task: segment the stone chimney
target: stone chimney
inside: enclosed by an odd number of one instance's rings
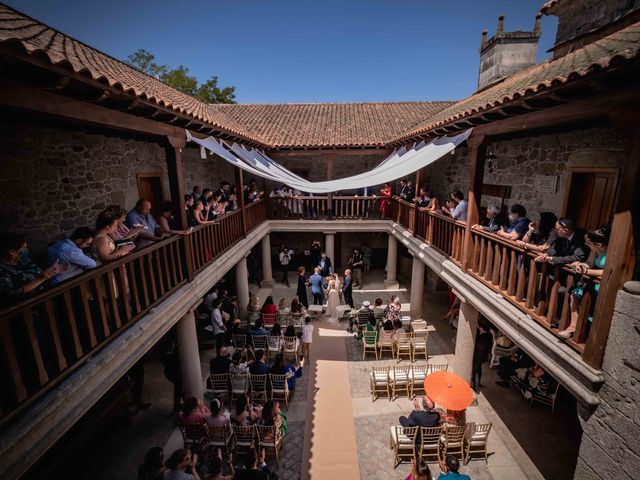
[[[480,51],[480,68],[478,82],[478,91],[496,82],[536,63],[537,46],[541,33],[541,13],[537,14],[533,31],[528,32],[522,31],[504,32],[504,15],[500,15],[498,19],[498,27],[494,36],[487,40],[487,29],[482,32]]]

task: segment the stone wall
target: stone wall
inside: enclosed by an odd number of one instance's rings
[[[165,198],[169,198],[169,188],[165,164],[165,151],[159,144],[138,137],[110,134],[94,129],[81,129],[75,126],[42,122],[33,119],[16,121],[14,116],[0,113],[0,230],[10,229],[25,233],[33,249],[42,249],[47,243],[64,235],[79,226],[93,226],[98,213],[108,204],[117,204],[131,209],[138,198],[136,173],[161,171]]]
[[[595,412],[581,412],[583,435],[575,475],[575,480],[594,480],[635,479],[640,471],[640,351],[638,347],[640,339],[640,282],[628,282],[618,294],[602,370],[605,378],[605,382],[599,394],[601,402]]]
[[[188,145],[182,152],[183,180],[183,192],[188,193],[192,192],[194,186],[199,186],[202,188],[207,188],[217,189],[221,181],[225,180],[235,185],[235,169],[230,163],[216,156],[208,155],[206,159],[202,159],[200,155],[200,149]],[[248,180],[246,173],[244,181]]]
[[[536,135],[496,142],[489,144],[487,152],[493,156],[485,161],[484,184],[511,185],[511,197],[505,200],[506,205],[517,203],[524,205],[530,218],[537,219],[540,212],[551,211],[558,215],[562,214],[565,193],[571,167],[605,167],[622,168],[626,150],[626,143],[609,127],[595,127],[564,132]],[[468,147],[458,147],[453,155],[447,155],[426,168],[423,173],[423,183],[433,190],[441,201],[452,191],[459,189],[467,194],[469,188],[471,167]],[[555,193],[540,192],[536,190],[536,176],[558,176],[558,185]],[[500,204],[501,199],[484,195],[481,204],[486,206],[492,203]]]

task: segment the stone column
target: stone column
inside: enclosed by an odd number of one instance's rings
[[[260,286],[264,288],[272,288],[274,285],[274,281],[272,275],[271,253],[270,238],[269,233],[261,240],[262,263],[263,279],[260,283]]]
[[[410,293],[410,315],[412,320],[418,319],[422,319],[422,304],[424,285],[424,273],[425,265],[419,257],[415,256],[413,257]]]
[[[249,300],[249,290],[248,275],[247,260],[248,252],[236,265],[235,269],[236,277],[236,282],[237,296],[239,316],[242,321],[246,320],[247,316],[247,308]]]
[[[478,317],[479,313],[474,307],[465,301],[461,301],[456,337],[455,352],[452,368],[454,372],[469,382],[471,380],[472,364]]]
[[[392,234],[388,234],[388,251],[386,267],[387,271],[386,279],[384,283],[386,288],[396,289],[400,287],[397,281],[397,240]]]
[[[332,263],[335,272],[340,267],[340,263],[335,257],[335,232],[325,232],[324,245],[324,250],[328,257]]]
[[[196,308],[192,308],[176,323],[176,331],[180,366],[183,384],[183,397],[186,398],[194,397],[199,399],[203,399],[203,390],[202,375],[198,344],[194,312]]]

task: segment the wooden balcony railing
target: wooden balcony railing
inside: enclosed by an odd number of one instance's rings
[[[219,218],[213,223],[195,228],[189,236],[175,236],[71,279],[0,312],[0,424],[4,422],[57,384],[149,311],[189,280],[190,276],[202,270],[226,250],[243,237],[241,212],[237,210]],[[266,220],[265,201],[258,201],[247,207],[250,230]]]
[[[330,218],[341,219],[359,219],[379,217],[377,207],[380,201],[379,197],[335,196],[298,196],[294,197],[269,197],[269,218],[276,219],[326,219]]]
[[[263,200],[260,201],[252,202],[245,207],[245,211],[247,228],[247,233],[251,231],[263,222],[266,218],[266,202]]]

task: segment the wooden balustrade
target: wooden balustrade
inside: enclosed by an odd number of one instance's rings
[[[260,200],[248,204],[245,208],[246,216],[247,228],[247,232],[251,231],[259,225],[266,220],[266,200]]]
[[[276,219],[326,219],[330,218],[339,219],[360,219],[378,217],[378,211],[377,206],[380,198],[372,197],[344,196],[332,196],[330,200],[329,196],[297,196],[293,197],[269,197],[269,218]]]
[[[392,204],[392,219],[412,232],[415,230],[415,204],[399,199],[393,199]]]

